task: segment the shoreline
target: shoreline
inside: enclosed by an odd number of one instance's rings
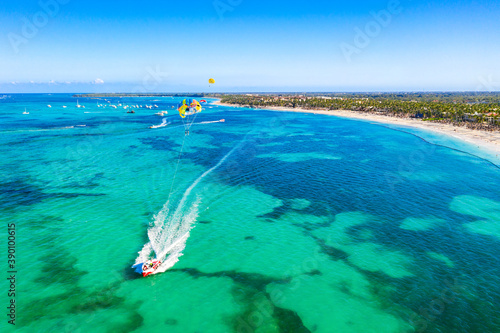
[[[400,118],[355,111],[345,110],[334,110],[330,111],[315,109],[308,109],[281,107],[259,107],[258,109],[282,112],[288,112],[309,113],[327,115],[372,122],[416,128],[430,131],[449,136],[475,146],[492,155],[498,159],[500,155],[500,132],[489,132],[461,127],[453,125],[408,118]],[[218,100],[211,103],[215,105],[233,107],[243,107],[242,105],[222,103]]]

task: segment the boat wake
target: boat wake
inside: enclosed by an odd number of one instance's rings
[[[164,127],[170,124],[171,123],[167,122],[167,118],[163,118],[162,121],[162,123],[158,125],[153,125],[149,127],[153,129],[155,128],[159,128]]]
[[[240,145],[237,145],[228,153],[213,167],[205,172],[193,182],[185,192],[179,202],[175,207],[175,201],[168,200],[154,218],[148,229],[148,236],[149,242],[145,244],[137,257],[133,266],[137,272],[140,272],[142,264],[153,258],[160,260],[162,263],[153,274],[164,272],[176,264],[182,255],[191,231],[198,216],[199,210],[198,208],[201,201],[201,197],[197,195],[194,197],[190,194],[196,186],[207,176],[221,165]]]
[[[187,197],[185,197],[172,214],[170,214],[171,208],[169,206],[170,202],[167,202],[154,218],[147,232],[149,241],[140,251],[133,267],[139,269],[146,262],[154,257],[163,262],[153,274],[164,272],[173,266],[183,254],[184,249],[194,223],[198,215],[198,207],[200,200],[198,197],[193,203],[187,204]]]
[[[218,123],[225,122],[225,119],[220,119],[222,120],[212,121],[207,121],[195,123],[196,124],[205,124]]]
[[[53,128],[41,129],[35,129],[29,130],[31,129],[19,130],[14,130],[0,131],[1,134],[18,133],[37,132],[41,132],[58,131],[70,129],[75,129],[75,127],[86,127],[86,125],[77,125],[73,126],[69,126]]]

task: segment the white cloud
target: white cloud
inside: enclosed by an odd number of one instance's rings
[[[97,84],[95,85],[100,84],[104,84],[104,81],[102,79],[98,78],[92,82],[94,83],[92,84]]]

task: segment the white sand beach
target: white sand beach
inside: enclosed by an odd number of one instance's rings
[[[500,157],[500,132],[490,132],[451,125],[417,119],[392,117],[388,116],[369,113],[345,110],[315,110],[298,108],[276,107],[266,107],[262,109],[287,112],[311,113],[336,116],[353,119],[358,119],[366,121],[410,127],[418,128],[432,131],[457,138],[499,157]],[[239,107],[239,105],[221,103],[217,101],[212,104],[233,107]]]

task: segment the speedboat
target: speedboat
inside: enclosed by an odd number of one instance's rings
[[[143,277],[145,277],[155,272],[159,266],[160,266],[161,262],[160,260],[147,260],[142,266],[142,272]]]

